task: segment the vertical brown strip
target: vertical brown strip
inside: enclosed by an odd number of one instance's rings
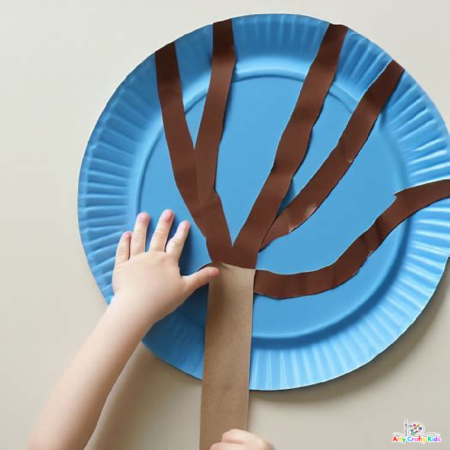
[[[172,42],[155,53],[155,59],[158,93],[161,107],[166,139],[175,180],[179,191],[197,226],[203,231],[196,181],[197,178],[193,142],[186,122],[178,64],[176,53],[175,44]]]
[[[249,376],[252,332],[252,324],[255,269],[242,268],[219,262],[220,275],[209,283],[208,306],[206,324],[201,413],[200,450],[209,449],[215,443],[220,441],[223,433],[232,428],[247,429],[247,423],[249,388]]]
[[[341,49],[348,29],[341,25],[334,25],[330,24],[326,32],[317,54],[309,70],[300,92],[296,105],[286,128],[282,135],[271,171],[262,188],[254,204],[246,221],[233,245],[234,258],[234,264],[245,267],[255,267],[258,253],[264,238],[275,218],[282,201],[288,190],[293,176],[302,163],[307,151],[312,129],[320,114],[324,102],[334,78],[338,65]]]
[[[155,57],[158,92],[162,113],[163,121],[174,177],[178,188],[194,220],[206,238],[208,251],[212,260],[230,262],[232,245],[228,227],[220,198],[215,189],[218,153],[223,130],[227,101],[236,59],[234,48],[232,20],[213,23],[213,48],[211,77],[195,149],[185,117],[181,83],[175,44],[171,43],[156,52]]]
[[[221,200],[215,188],[218,154],[223,131],[227,102],[236,60],[233,37],[232,20],[213,23],[213,52],[211,76],[202,118],[195,147],[195,153],[197,168],[197,182],[202,221],[204,227],[208,251],[213,261],[230,261],[232,244],[230,235]]]

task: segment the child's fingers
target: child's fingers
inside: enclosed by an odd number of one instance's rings
[[[255,436],[249,432],[238,429],[231,429],[223,434],[222,438],[222,442],[234,443],[245,444],[249,443],[253,441]]]
[[[188,221],[182,221],[179,225],[175,234],[168,242],[166,248],[166,252],[174,256],[177,260],[179,259],[183,249],[189,230],[189,226],[190,226]]]
[[[212,278],[216,277],[219,273],[219,269],[215,267],[206,267],[191,275],[183,277],[186,283],[187,295],[189,295],[202,286],[210,282]]]
[[[174,216],[173,212],[170,210],[165,210],[162,214],[159,220],[155,230],[152,236],[149,249],[155,251],[164,251],[166,246],[167,240],[173,220]]]
[[[210,448],[210,450],[243,450],[247,448],[242,446],[244,445],[232,443],[218,442],[220,443],[213,444]]]
[[[259,448],[264,448],[264,449],[268,448],[266,441],[262,438],[250,432],[239,429],[231,429],[223,434],[222,438],[222,442],[233,443],[247,445],[253,445]]]
[[[146,236],[149,223],[151,217],[146,213],[142,211],[137,217],[131,240],[130,251],[131,256],[139,254],[145,251]]]
[[[123,233],[120,239],[116,252],[116,257],[115,262],[116,266],[127,261],[129,259],[130,253],[130,244],[131,232],[127,231],[128,232]]]

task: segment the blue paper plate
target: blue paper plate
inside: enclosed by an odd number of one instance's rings
[[[316,295],[279,301],[256,294],[255,303],[250,388],[260,390],[288,389],[330,380],[366,364],[393,342],[411,325],[430,299],[442,275],[450,250],[450,200],[444,200],[422,210],[394,231],[354,278],[338,288]],[[374,220],[394,199],[393,193],[401,189],[450,176],[449,136],[441,117],[430,100],[409,74],[405,73],[374,128],[372,134],[351,168],[317,213],[301,227],[286,237],[276,240],[259,255],[258,267],[284,273],[315,270],[333,262]],[[156,85],[154,55],[151,55],[130,74],[113,95],[95,127],[85,153],[79,180],[79,228],[91,269],[107,302],[112,298],[111,278],[116,244],[121,233],[132,228],[136,214],[144,210],[156,218],[166,207],[175,210],[178,221],[191,218],[174,182],[164,135]],[[256,15],[233,19],[237,61],[219,159],[217,182],[233,240],[242,225],[271,167],[278,141],[292,111],[300,88],[328,23],[309,17],[290,15]],[[305,162],[295,177],[290,194],[291,198],[304,186],[333,148],[359,99],[391,59],[383,50],[351,30],[346,37],[336,77],[314,130]],[[195,377],[202,378],[206,300],[207,291],[205,287],[149,332],[143,342],[160,358]],[[212,26],[206,26],[178,39],[176,45],[181,74],[187,119],[194,139],[197,133],[209,81],[212,45]],[[199,230],[193,226],[181,263],[183,273],[191,273],[209,261],[204,240]]]

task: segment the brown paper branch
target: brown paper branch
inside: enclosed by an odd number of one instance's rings
[[[311,133],[336,72],[347,27],[330,24],[304,82],[294,110],[279,143],[272,169],[234,244],[232,244],[221,201],[215,187],[219,146],[222,135],[227,100],[236,59],[233,42],[232,21],[227,21],[213,24],[213,49],[211,78],[195,149],[186,122],[175,45],[170,44],[155,53],[158,90],[166,138],[176,184],[194,220],[206,238],[209,255],[221,273],[209,286],[205,337],[200,448],[204,450],[220,440],[223,433],[233,427],[246,429],[247,421],[249,371],[252,329],[253,291],[276,298],[285,298],[322,292],[343,283],[355,275],[365,261],[395,227],[416,211],[438,200],[450,196],[450,179],[408,189],[398,193],[395,201],[364,234],[360,236],[334,264],[317,271],[290,275],[282,275],[255,269],[259,250],[274,239],[289,233],[310,217],[335,187],[351,165],[370,134],[376,120],[397,84],[403,70],[394,60],[370,87],[359,103],[336,147],[308,184],[282,212],[277,219],[277,213],[294,175],[301,165],[306,154]]]
[[[218,155],[220,143],[222,136],[227,100],[236,60],[233,37],[232,22],[228,20],[214,24],[213,33],[213,53],[211,78],[195,148],[195,153],[197,169],[197,185],[203,224],[209,253],[213,261],[227,262],[231,260],[231,239],[221,200],[215,189]]]
[[[395,200],[376,220],[371,227],[356,239],[338,259],[335,263],[316,271],[286,275],[278,274],[262,270],[256,271],[255,286],[255,292],[272,297],[280,299],[316,294],[332,289],[344,283],[356,275],[365,262],[395,228],[413,214],[431,204],[450,196],[450,180],[441,180],[405,189],[395,194]]]
[[[275,218],[278,210],[289,188],[292,178],[302,163],[306,154],[312,129],[321,112],[322,106],[335,75],[343,42],[348,29],[343,26],[330,25],[326,31],[316,57],[311,65],[300,92],[295,108],[279,142],[273,166],[248,216],[233,245],[233,257],[236,265],[247,267],[255,267],[258,253],[264,238]]]
[[[178,189],[198,228],[203,231],[196,179],[197,180],[194,148],[185,117],[184,107],[182,97],[182,89],[175,47],[176,43],[172,42],[156,52],[155,57],[157,84],[166,138],[174,176]]]
[[[372,84],[363,96],[351,117],[336,146],[319,169],[300,192],[279,215],[269,230],[263,241],[262,249],[275,239],[288,234],[300,226],[313,215],[340,181],[352,164],[367,140],[378,117],[397,85],[404,70],[397,62],[391,61],[386,68]]]
[[[195,148],[188,127],[184,111],[181,83],[176,53],[175,44],[171,43],[159,50],[155,53],[158,93],[160,100],[166,137],[176,184],[194,220],[206,238],[209,254],[213,261],[230,261],[231,239],[220,198],[215,190],[216,167],[220,142],[222,135],[227,99],[236,60],[234,50],[232,26],[231,21],[217,22],[213,27],[213,56],[211,78]]]

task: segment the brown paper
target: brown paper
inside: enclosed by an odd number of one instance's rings
[[[248,400],[249,394],[249,371],[252,329],[253,296],[255,269],[241,268],[223,263],[215,264],[220,270],[220,275],[212,280],[209,285],[207,317],[206,325],[202,396],[200,450],[209,449],[212,444],[221,441],[222,434],[232,428],[247,429]]]
[[[185,117],[184,106],[182,96],[182,89],[176,53],[175,45],[173,42],[158,50],[155,54],[155,59],[158,91],[161,107],[166,139],[170,156],[173,174],[179,191],[195,222],[203,233],[203,227],[201,221],[201,215],[196,182],[197,180],[194,148]]]
[[[275,239],[286,235],[301,225],[310,218],[337,185],[352,164],[368,138],[376,120],[396,87],[404,70],[398,63],[392,61],[367,90],[358,104],[336,146],[318,170],[306,185],[278,216],[263,241],[262,249]]]
[[[215,190],[216,168],[220,143],[222,136],[227,101],[236,59],[234,49],[232,24],[231,19],[213,24],[213,48],[211,77],[195,148],[188,127],[185,115],[175,44],[171,43],[156,52],[155,57],[158,92],[162,111],[164,128],[176,184],[195,222],[205,236],[209,254],[213,261],[231,261],[231,238],[220,198]]]
[[[269,271],[257,271],[255,279],[255,292],[275,298],[282,299],[315,294],[335,288],[355,276],[367,259],[382,243],[389,234],[401,223],[416,212],[437,201],[450,197],[450,180],[441,180],[409,188],[397,193],[395,201],[381,214],[367,231],[358,237],[338,259],[335,263],[316,271],[285,275],[273,273]]]
[[[213,27],[213,53],[211,77],[195,148],[195,153],[197,169],[197,184],[202,218],[208,250],[213,261],[231,261],[231,239],[221,200],[215,189],[218,156],[220,143],[222,136],[227,101],[236,59],[234,48],[232,22],[229,20],[215,23]]]
[[[272,168],[248,216],[233,245],[233,263],[243,267],[255,267],[259,250],[263,240],[275,218],[283,199],[288,191],[293,176],[302,163],[306,154],[312,129],[321,112],[322,106],[335,75],[344,39],[348,29],[341,25],[330,24],[326,32],[316,56],[309,70],[302,87],[294,110],[280,140]]]

